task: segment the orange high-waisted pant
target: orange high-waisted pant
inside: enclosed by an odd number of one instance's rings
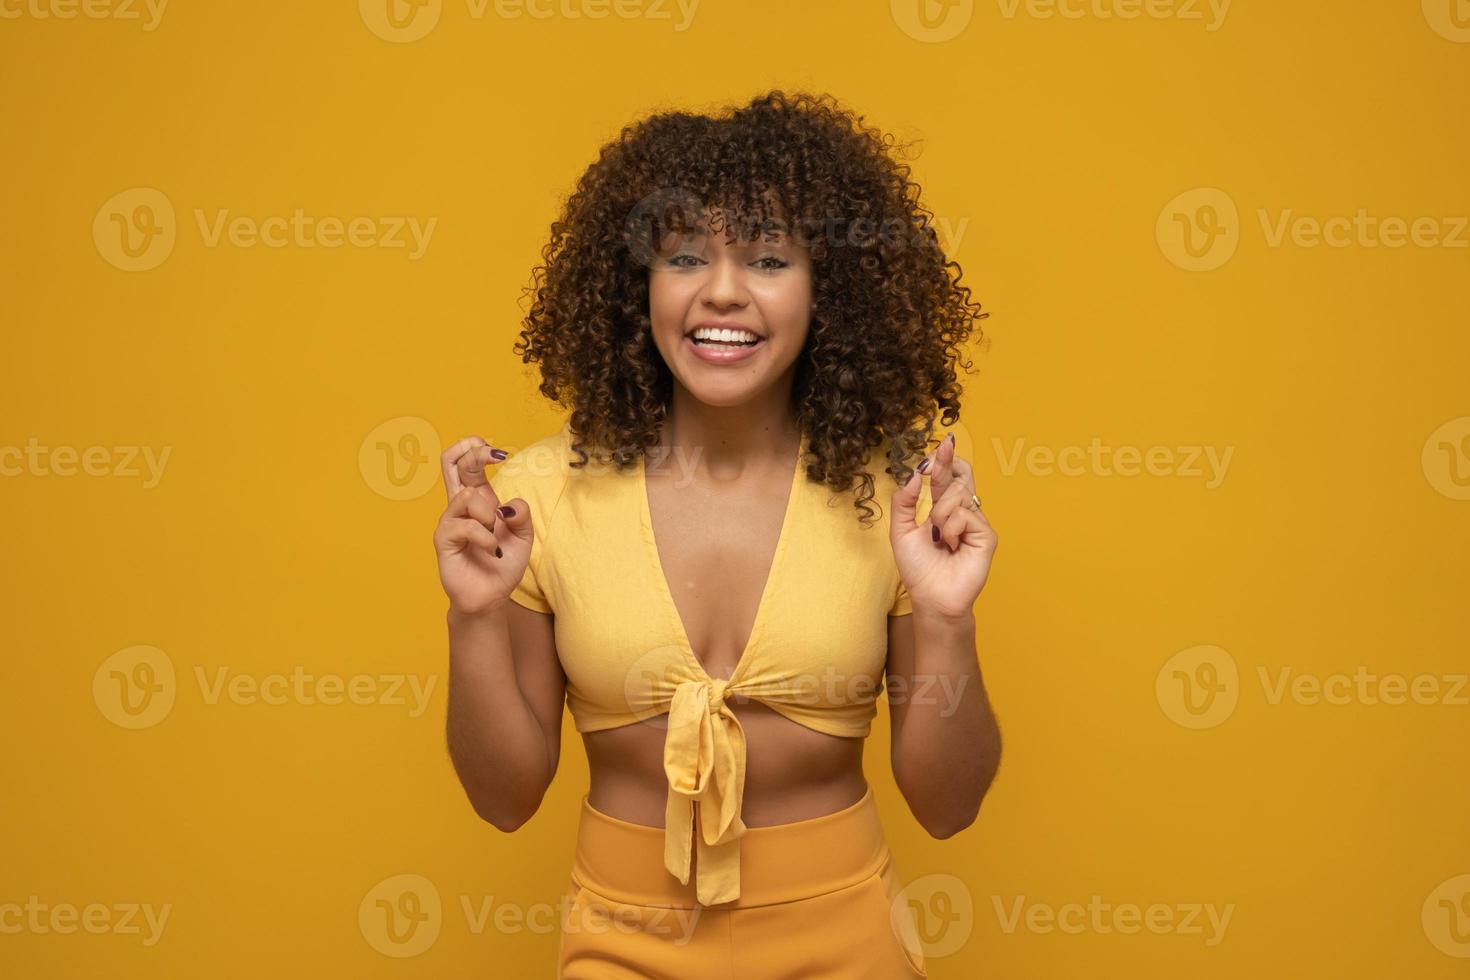
[[[716,906],[700,906],[694,896],[694,879],[684,886],[664,868],[664,829],[626,822],[592,808],[584,794],[559,954],[558,977],[564,980],[903,980],[927,976],[912,916],[899,894],[902,888],[869,787],[861,801],[841,811],[782,825],[747,828],[741,844],[741,897]]]

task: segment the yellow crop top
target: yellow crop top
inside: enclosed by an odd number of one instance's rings
[[[873,525],[863,529],[849,494],[837,495],[806,476],[804,462],[797,467],[775,553],[747,645],[730,679],[710,677],[696,658],[663,573],[649,509],[644,461],[623,472],[589,458],[585,468],[571,468],[570,429],[563,428],[514,454],[491,470],[491,484],[502,503],[519,496],[529,503],[535,536],[528,567],[511,598],[524,607],[554,615],[555,644],[567,682],[567,701],[579,733],[643,722],[667,726],[663,759],[668,785],[664,866],[684,885],[689,881],[692,846],[697,848],[696,895],[703,906],[738,899],[741,815],[746,759],[743,728],[723,699],[731,692],[759,700],[786,717],[815,731],[854,738],[869,734],[887,657],[887,617],[911,613],[909,597],[894,563],[889,536],[889,496],[895,486],[876,452],[869,466],[876,479]],[[917,507],[920,521],[929,510],[927,478]]]

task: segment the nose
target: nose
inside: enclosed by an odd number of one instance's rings
[[[706,284],[704,302],[719,309],[743,305],[746,299],[745,288],[739,261],[729,251],[723,251],[712,263],[709,277]]]

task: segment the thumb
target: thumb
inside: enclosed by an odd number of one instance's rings
[[[923,475],[916,470],[905,484],[895,489],[891,496],[891,512],[890,531],[891,539],[896,540],[901,536],[916,529],[916,518],[917,508],[923,484]]]
[[[512,537],[520,539],[529,544],[533,539],[533,525],[528,502],[524,498],[517,497],[507,500],[500,500],[496,510],[495,534],[502,540]],[[485,492],[489,488],[481,487],[480,492]]]

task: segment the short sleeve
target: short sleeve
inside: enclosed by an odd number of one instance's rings
[[[497,465],[492,472],[490,484],[501,503],[517,498],[525,500],[530,509],[534,534],[529,561],[520,581],[509,597],[518,604],[541,613],[554,613],[554,606],[548,594],[544,565],[550,533],[551,518],[564,481],[560,477],[562,457],[557,456],[559,441],[556,437],[548,437]]]
[[[900,616],[912,614],[912,606],[908,590],[900,577],[895,597],[895,601],[888,612],[888,616]]]

